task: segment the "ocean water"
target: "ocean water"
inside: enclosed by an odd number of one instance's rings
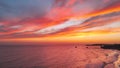
[[[37,68],[35,67],[40,68],[57,67],[61,66],[62,67],[71,66],[69,65],[73,64],[73,60],[74,62],[77,61],[72,58],[75,58],[73,53],[75,53],[74,49],[75,51],[76,49],[74,47],[70,46],[1,46],[0,49],[0,68],[26,68],[26,67],[28,68],[32,67],[30,68]]]
[[[89,64],[92,63],[91,59],[102,57],[104,58],[108,53],[113,52],[110,50],[104,50],[97,48],[99,49],[95,48],[96,49],[92,48],[89,48],[91,49],[81,46],[77,46],[77,48],[74,47],[76,46],[0,46],[0,68],[93,68],[89,66],[93,66],[93,67],[94,68],[95,68],[95,67],[92,65],[97,65],[97,67],[96,68],[99,68],[100,68],[100,64],[102,68],[103,64],[104,66],[104,63],[98,61],[98,64]],[[97,63],[96,60],[95,63]]]

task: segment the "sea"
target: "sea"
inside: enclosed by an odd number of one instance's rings
[[[98,49],[96,48],[89,48],[82,45],[77,46],[75,45],[53,45],[45,46],[40,45],[34,46],[35,45],[30,46],[32,45],[22,46],[23,45],[19,46],[16,45],[12,46],[0,46],[0,68],[88,68],[90,67],[86,67],[90,65],[89,63],[91,62],[90,59],[93,58],[98,58],[98,56],[100,55],[104,55],[104,54],[109,52],[109,49],[108,51],[103,53],[101,49],[101,52],[98,47]],[[97,56],[98,51],[99,53],[99,55],[98,54]],[[98,67],[99,68],[99,64]]]

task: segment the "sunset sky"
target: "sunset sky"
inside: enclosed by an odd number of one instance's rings
[[[0,42],[41,42],[62,42],[67,43],[71,42],[84,43],[120,43],[120,0],[0,0]]]

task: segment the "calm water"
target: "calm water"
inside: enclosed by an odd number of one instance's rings
[[[73,46],[1,46],[0,49],[0,68],[65,68],[69,67],[67,68],[71,67],[69,66],[75,64],[75,62],[79,61],[75,59],[77,59],[78,58],[74,55],[77,53],[77,49]]]
[[[95,58],[99,57],[96,55],[98,50],[94,49],[95,50],[91,49],[87,49],[83,47],[78,46],[76,49],[75,46],[0,46],[0,68],[84,68],[84,64],[91,62],[87,59]],[[104,52],[99,52],[100,55],[104,54],[102,53]]]

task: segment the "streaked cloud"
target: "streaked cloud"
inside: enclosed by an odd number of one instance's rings
[[[0,37],[3,38],[19,38],[41,37],[56,36],[73,35],[75,36],[79,34],[80,33],[86,33],[104,31],[102,32],[115,33],[113,32],[119,33],[120,25],[120,2],[119,0],[28,0],[0,0]],[[76,34],[77,32],[78,34]]]
[[[73,26],[77,26],[84,22],[86,19],[81,19],[79,20],[75,19],[71,19],[67,21],[60,24],[59,24],[45,28],[42,29],[37,31],[37,32],[34,33],[41,34],[46,34],[55,33],[65,29],[66,28],[72,27]]]

